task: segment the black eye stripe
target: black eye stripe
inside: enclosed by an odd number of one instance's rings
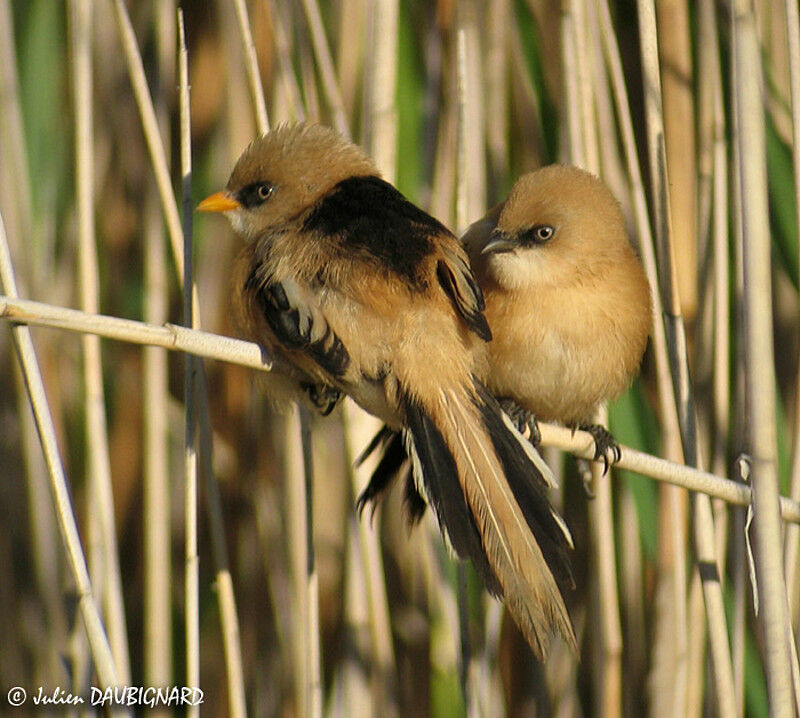
[[[555,235],[555,229],[553,226],[544,224],[534,226],[529,229],[522,232],[520,238],[523,243],[530,244],[542,244],[548,242]]]
[[[246,208],[252,208],[264,203],[271,195],[274,188],[271,183],[264,181],[259,181],[246,186],[239,191],[236,196],[239,202]]]

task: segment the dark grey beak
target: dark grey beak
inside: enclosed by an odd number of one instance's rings
[[[481,254],[509,252],[517,248],[519,244],[514,237],[500,230],[494,230],[490,235],[488,243],[481,249]]]

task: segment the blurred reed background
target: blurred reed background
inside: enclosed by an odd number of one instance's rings
[[[624,445],[738,480],[749,473],[757,503],[751,531],[760,608],[755,617],[743,508],[620,469],[594,479],[594,499],[587,499],[570,457],[550,448],[547,457],[563,478],[559,502],[575,537],[576,590],[569,603],[582,650],[579,659],[556,645],[546,666],[537,664],[499,604],[488,599],[471,570],[457,571],[429,517],[409,534],[397,490],[375,513],[358,521],[352,505],[370,470],[351,470],[375,424],[349,404],[326,419],[275,415],[257,391],[257,372],[230,362],[189,360],[148,344],[147,333],[127,341],[99,340],[100,329],[30,306],[26,321],[79,331],[0,326],[0,688],[64,687],[85,695],[89,685],[201,685],[206,715],[559,715],[793,715],[800,694],[794,635],[800,619],[797,525],[778,522],[778,493],[800,499],[797,195],[800,181],[800,44],[796,1],[508,0],[276,0],[183,2],[186,50],[182,55],[175,2],[0,0],[0,176],[2,316],[20,320],[12,296],[118,317],[179,325],[192,305],[195,326],[229,336],[228,279],[238,240],[218,218],[197,217],[190,260],[181,245],[196,201],[221,187],[245,143],[270,125],[304,118],[329,123],[364,145],[400,190],[458,232],[501,199],[519,173],[556,161],[583,165],[604,177],[622,203],[657,297],[657,316],[641,379],[609,411],[610,428]]]

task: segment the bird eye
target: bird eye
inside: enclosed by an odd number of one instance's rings
[[[522,239],[532,244],[541,244],[550,240],[553,236],[555,232],[555,228],[553,226],[544,224],[534,226],[523,234]]]
[[[236,193],[237,200],[247,209],[252,209],[257,207],[269,199],[275,187],[269,182],[261,181],[246,186]]]

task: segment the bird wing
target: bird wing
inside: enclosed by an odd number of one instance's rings
[[[388,270],[412,287],[424,291],[428,285],[429,258],[436,256],[436,272],[439,283],[470,330],[486,341],[491,340],[491,332],[483,315],[484,303],[481,291],[472,273],[466,254],[452,234],[438,221],[406,199],[396,188],[378,177],[352,177],[340,183],[312,209],[303,222],[303,230],[317,232],[327,237],[337,237],[346,252],[356,252],[380,270]]]
[[[326,372],[334,377],[343,377],[350,364],[350,355],[340,338],[329,325],[319,305],[302,285],[295,280],[287,278],[281,281],[267,280],[254,288],[256,302],[270,328],[281,343],[288,349],[301,351],[310,357]]]
[[[440,284],[452,301],[456,309],[472,331],[485,341],[490,341],[493,336],[483,313],[485,305],[482,293],[469,266],[466,258],[458,246],[442,243],[441,250],[442,256],[437,263],[437,276]]]

